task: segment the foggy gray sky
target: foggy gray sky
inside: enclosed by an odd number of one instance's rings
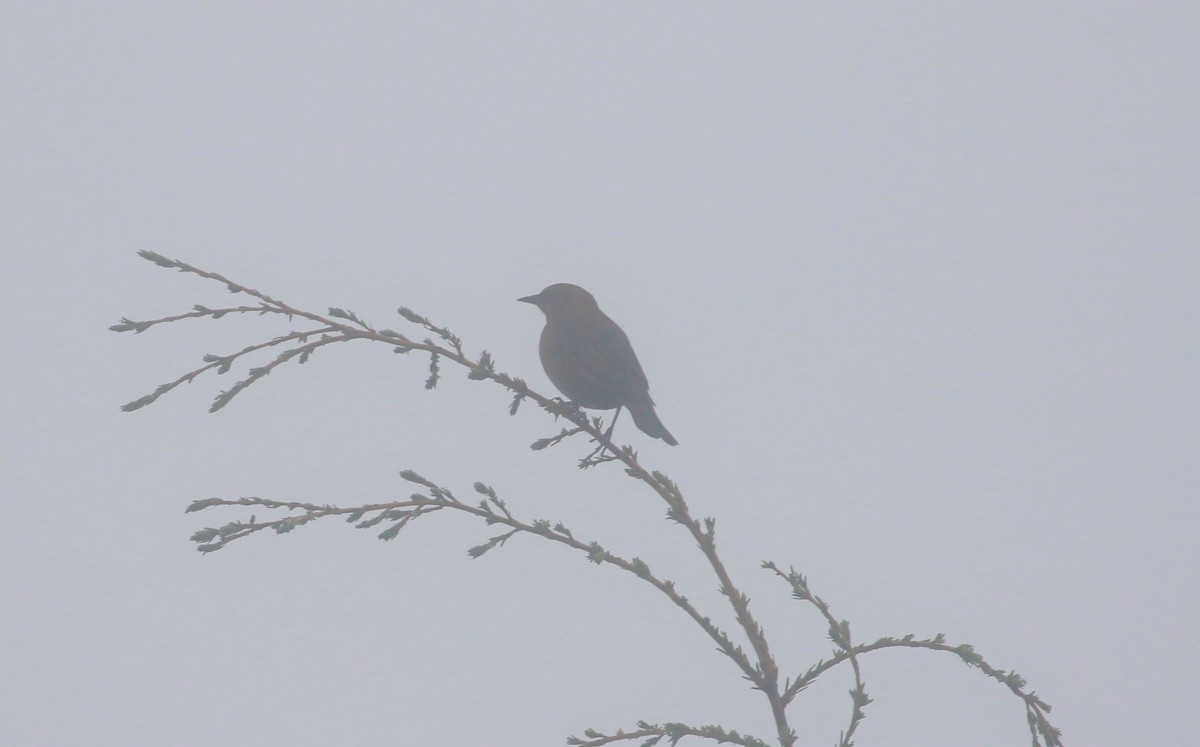
[[[716,517],[720,552],[769,633],[784,672],[795,676],[831,650],[821,619],[757,564],[795,565],[860,639],[942,632],[1028,679],[1071,745],[1170,743],[1200,732],[1195,706],[1200,590],[1198,428],[1200,7],[1193,3],[556,4],[8,3],[0,14],[0,236],[5,318],[2,457],[6,537],[0,545],[0,742],[9,745],[557,744],[589,727],[611,732],[642,720],[717,723],[771,740],[770,712],[708,638],[648,585],[551,544],[520,537],[477,561],[465,552],[496,532],[464,517],[426,516],[388,544],[336,520],[238,542],[207,558],[195,553],[189,534],[251,512],[182,513],[194,498],[252,496],[348,504],[397,499],[413,491],[396,474],[409,467],[468,496],[476,479],[492,485],[520,517],[554,519],[619,554],[644,558],[730,633],[737,627],[698,551],[655,497],[613,467],[579,472],[582,440],[534,453],[527,445],[562,426],[531,406],[509,418],[509,394],[446,366],[440,388],[425,392],[426,360],[361,343],[320,349],[306,366],[285,365],[214,416],[206,407],[236,376],[204,377],[133,415],[117,409],[201,362],[299,327],[270,317],[190,321],[131,336],[105,331],[122,316],[147,319],[242,297],[136,258],[144,248],[218,272],[303,308],[349,307],[379,326],[407,330],[394,308],[406,304],[495,355],[498,367],[553,395],[536,357],[541,314],[514,300],[560,280],[586,286],[633,340],[676,449],[618,423],[617,435],[680,484],[696,515]],[[1028,744],[1021,702],[951,655],[882,651],[862,660],[870,704],[858,745]],[[850,671],[833,670],[792,706],[801,744],[834,744],[849,714]]]

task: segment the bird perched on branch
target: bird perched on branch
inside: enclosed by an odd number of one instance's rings
[[[541,362],[549,379],[562,394],[581,407],[603,410],[617,409],[613,422],[623,406],[629,410],[638,429],[673,446],[678,443],[657,416],[648,388],[648,382],[627,336],[619,326],[600,310],[594,297],[581,287],[566,283],[549,285],[540,293],[517,300],[536,305],[546,315],[546,324],[541,334],[539,350]]]

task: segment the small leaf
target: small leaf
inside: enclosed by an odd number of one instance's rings
[[[485,543],[485,544],[472,547],[468,549],[468,554],[471,558],[476,559],[483,556],[487,552],[495,546],[491,543]]]
[[[430,367],[429,365],[430,374],[425,383],[425,389],[430,390],[436,388],[440,376],[438,363],[439,355],[435,352],[431,354]]]
[[[199,543],[207,543],[215,539],[220,535],[220,531],[215,528],[203,528],[205,529],[198,530],[191,535],[190,540]]]
[[[169,259],[157,253],[147,250],[138,251],[139,256],[160,266],[167,268],[174,268],[179,265],[178,261]]]
[[[430,482],[414,471],[406,468],[399,473],[402,478],[407,481],[423,485],[427,487],[434,487],[433,483]]]
[[[154,401],[155,397],[151,395],[147,395],[121,406],[119,410],[126,412],[131,412],[141,408],[149,404]]]
[[[594,541],[589,544],[588,560],[598,565],[603,563],[606,559],[608,555],[607,553],[600,544]]]
[[[424,324],[427,320],[406,307],[400,307],[396,311],[407,320],[416,324]]]

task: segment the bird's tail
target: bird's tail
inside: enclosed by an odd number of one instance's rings
[[[663,440],[668,444],[673,446],[679,444],[663,424],[655,412],[653,402],[647,394],[644,401],[639,401],[625,405],[630,412],[637,427],[646,434]]]

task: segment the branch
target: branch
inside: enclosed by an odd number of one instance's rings
[[[872,701],[866,693],[856,652],[852,642],[849,622],[844,620],[840,621],[833,616],[826,602],[810,592],[805,577],[791,568],[786,575],[772,562],[765,562],[761,565],[791,585],[794,598],[811,603],[817,608],[829,624],[829,637],[847,657],[851,664],[855,680],[855,688],[850,691],[853,706],[849,724],[839,738],[839,747],[853,747],[853,735],[865,715],[862,709]]]
[[[692,516],[677,486],[662,473],[646,471],[630,446],[616,447],[602,429],[601,419],[590,420],[577,406],[535,393],[522,380],[496,370],[491,355],[484,350],[475,361],[465,355],[459,337],[404,306],[397,311],[407,320],[433,333],[448,345],[440,345],[429,338],[419,342],[392,330],[377,330],[350,311],[333,307],[324,315],[307,312],[225,277],[149,251],[141,251],[140,256],[154,264],[220,282],[232,292],[249,294],[274,313],[305,319],[320,325],[316,329],[250,347],[243,354],[311,334],[328,333],[330,337],[285,351],[267,366],[251,369],[249,376],[219,395],[209,411],[219,410],[240,393],[279,365],[299,355],[301,362],[318,346],[357,339],[367,339],[391,345],[396,352],[424,351],[430,355],[430,372],[425,388],[435,388],[440,377],[439,360],[449,360],[468,369],[468,379],[493,381],[515,394],[509,412],[514,414],[520,402],[528,398],[550,414],[567,419],[576,427],[533,445],[542,449],[573,435],[585,432],[599,447],[579,462],[582,469],[615,460],[623,464],[627,474],[651,487],[668,504],[668,517],[686,528],[699,545],[718,579],[720,591],[727,597],[755,652],[754,662],[707,618],[700,615],[670,586],[662,585],[660,589],[685,609],[718,644],[719,649],[735,662],[745,677],[768,697],[782,747],[791,747],[796,737],[787,722],[778,682],[778,671],[763,631],[749,611],[747,597],[735,587],[715,548],[715,521],[706,518],[703,526]],[[237,354],[195,370],[125,406],[129,411],[150,404],[179,384],[217,366],[224,370]],[[319,514],[282,524],[240,525],[206,546],[216,549],[235,538],[267,528],[290,530]],[[112,330],[140,332],[154,325],[217,313],[197,311],[141,323],[125,319]],[[643,572],[630,563],[626,569],[640,576]]]
[[[752,668],[744,652],[677,590],[673,582],[655,576],[645,562],[638,558],[626,559],[609,552],[598,543],[578,540],[563,524],[540,520],[529,522],[516,519],[493,489],[478,482],[473,488],[486,498],[476,506],[462,501],[448,489],[432,482],[409,469],[400,473],[403,478],[428,489],[428,494],[416,493],[405,500],[376,503],[350,507],[249,497],[234,499],[211,498],[194,501],[186,508],[189,513],[217,506],[259,506],[269,509],[284,509],[301,513],[270,521],[231,522],[219,527],[209,527],[198,531],[191,536],[200,552],[211,553],[221,549],[233,541],[264,530],[286,533],[315,520],[331,516],[345,516],[359,528],[369,528],[386,521],[392,524],[378,535],[381,539],[392,540],[403,527],[420,516],[444,509],[465,513],[484,519],[486,523],[503,525],[511,530],[469,550],[470,555],[477,558],[519,533],[537,536],[566,546],[585,554],[591,563],[612,565],[636,576],[660,591],[706,632],[722,652],[744,669]]]
[[[173,381],[160,385],[152,393],[121,406],[120,410],[128,412],[145,407],[183,383],[190,383],[204,372],[215,369],[219,375],[228,372],[235,361],[245,355],[270,347],[290,342],[305,342],[310,336],[335,331],[333,326],[319,329],[292,333],[250,346],[228,356],[204,355],[206,365],[185,374]],[[239,382],[228,392],[223,393],[210,409],[212,413],[224,406],[232,397],[281,363],[298,354],[302,356],[300,363],[305,363],[312,350],[323,345],[346,340],[344,336],[323,338],[319,341],[286,351],[269,364],[265,369],[251,369],[251,377]],[[164,320],[153,320],[149,322],[132,324],[155,324]]]
[[[717,725],[709,725],[694,727],[675,722],[660,724],[653,724],[643,721],[638,721],[638,731],[628,732],[620,730],[610,736],[590,728],[584,732],[586,739],[572,736],[567,739],[567,744],[577,747],[597,747],[622,741],[628,741],[645,738],[641,747],[650,747],[657,744],[665,737],[670,745],[675,745],[683,738],[689,736],[713,740],[719,743],[731,743],[748,747],[767,747],[766,743],[749,735],[740,734],[736,731],[727,731]]]
[[[887,648],[920,648],[956,654],[970,667],[978,668],[986,675],[1003,684],[1024,703],[1030,730],[1035,744],[1043,744],[1047,747],[1062,747],[1061,730],[1053,726],[1045,716],[1053,709],[1034,692],[1025,692],[1026,680],[1015,672],[996,669],[985,661],[969,644],[951,645],[946,643],[943,635],[939,634],[932,639],[917,639],[912,634],[901,638],[883,637],[870,644],[860,644],[847,651],[840,651],[828,660],[820,661],[787,688],[784,694],[784,702],[788,703],[826,671],[857,655]]]
[[[189,512],[217,505],[255,505],[298,513],[270,522],[237,522],[198,531],[192,537],[202,552],[216,551],[235,539],[268,529],[281,534],[325,516],[342,515],[361,529],[389,523],[379,537],[391,540],[406,525],[426,514],[445,509],[469,513],[509,529],[469,551],[477,558],[519,534],[534,534],[586,553],[591,562],[614,565],[647,581],[686,612],[769,700],[781,747],[793,747],[797,737],[787,722],[786,705],[826,670],[849,659],[855,675],[851,721],[840,739],[840,747],[850,747],[865,706],[871,702],[864,689],[857,655],[892,646],[920,647],[953,652],[1007,686],[1025,702],[1031,733],[1048,747],[1061,746],[1060,733],[1044,718],[1050,707],[1025,689],[1026,682],[1014,673],[993,669],[968,646],[950,647],[940,638],[917,642],[913,636],[854,646],[848,622],[834,619],[826,604],[808,591],[806,580],[794,571],[785,574],[772,564],[763,564],[790,583],[795,597],[814,604],[830,624],[830,635],[839,649],[829,661],[819,662],[795,682],[780,688],[778,669],[763,630],[750,611],[748,597],[735,586],[715,546],[715,519],[693,517],[677,485],[661,472],[644,469],[632,447],[614,445],[599,418],[590,418],[576,405],[532,391],[523,380],[496,370],[491,354],[482,350],[476,360],[466,355],[460,337],[406,307],[397,310],[403,318],[434,336],[418,340],[389,329],[378,330],[353,312],[335,307],[322,314],[304,311],[225,277],[146,250],[138,254],[154,264],[220,282],[232,293],[244,293],[258,300],[258,304],[211,309],[197,305],[189,312],[142,322],[123,318],[111,330],[140,333],[161,324],[203,317],[218,319],[229,314],[278,314],[312,323],[314,328],[289,333],[225,356],[205,355],[206,364],[121,407],[127,411],[139,409],[210,370],[223,374],[245,356],[280,345],[286,348],[267,364],[249,369],[248,375],[218,396],[209,410],[215,412],[229,403],[235,396],[290,359],[303,364],[318,347],[361,339],[390,345],[396,353],[424,352],[431,357],[425,388],[434,389],[440,381],[442,363],[449,361],[467,369],[467,379],[493,381],[514,395],[507,409],[514,416],[522,401],[529,400],[548,413],[571,423],[556,435],[536,441],[531,448],[543,450],[582,433],[598,446],[578,462],[581,469],[618,461],[628,475],[648,485],[667,505],[667,518],[685,527],[702,551],[753,650],[753,659],[676,591],[672,582],[656,578],[642,560],[616,557],[596,543],[578,542],[562,524],[517,521],[491,489],[476,482],[475,489],[486,497],[477,507],[458,500],[451,492],[407,470],[402,476],[427,488],[429,494],[414,494],[410,499],[348,508],[253,498],[193,501]],[[593,745],[647,736],[646,746],[668,737],[672,744],[688,735],[758,747],[760,741],[708,726],[695,729],[678,724],[642,725],[636,737],[625,733],[578,744]]]

